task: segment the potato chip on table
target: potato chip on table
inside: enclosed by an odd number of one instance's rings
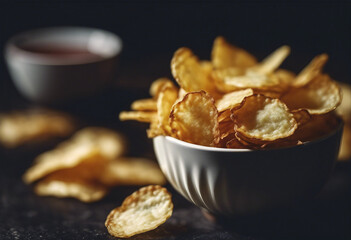
[[[76,175],[68,174],[65,172],[55,172],[46,177],[41,181],[36,184],[34,188],[35,193],[40,196],[50,196],[62,198],[66,198],[68,197],[75,198],[83,202],[92,202],[97,201],[103,198],[107,194],[109,190],[107,186],[82,178]]]
[[[64,113],[45,109],[30,109],[28,110],[21,110],[0,114],[0,143],[7,147],[16,147],[29,142],[54,138],[55,137],[65,137],[71,134],[75,128],[75,124],[72,118],[68,115]]]
[[[164,188],[157,185],[150,185],[142,188],[132,194],[125,199],[120,207],[118,207],[112,210],[107,217],[105,224],[109,233],[114,236],[120,238],[126,238],[155,229],[166,221],[172,215],[173,205],[171,198],[171,194]]]
[[[91,176],[95,170],[97,172],[104,166],[105,162],[118,157],[125,151],[125,142],[123,137],[115,132],[100,128],[87,128],[78,132],[70,139],[60,144],[53,150],[43,153],[36,158],[33,166],[27,170],[23,177],[23,178],[26,183],[31,183],[40,179],[53,172],[65,169],[70,169],[75,167],[83,169],[86,168],[91,169]]]

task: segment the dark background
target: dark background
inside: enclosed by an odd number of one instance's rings
[[[125,133],[131,143],[129,155],[155,158],[152,149],[152,142],[145,135],[146,125],[134,122],[118,122],[118,112],[129,109],[130,103],[137,98],[148,97],[148,84],[159,77],[170,76],[170,59],[177,48],[184,46],[191,48],[201,59],[209,59],[214,38],[219,35],[226,37],[230,42],[249,51],[261,59],[283,44],[291,45],[292,52],[282,67],[298,72],[315,56],[321,53],[328,53],[330,58],[324,70],[337,80],[351,84],[351,2],[324,1],[302,2],[244,1],[93,1],[86,1],[11,1],[0,3],[0,55],[3,56],[3,48],[6,41],[16,33],[35,28],[54,26],[85,26],[105,29],[120,36],[124,44],[114,86],[90,98],[59,107],[71,113],[82,121],[82,125],[99,125],[112,128]],[[35,195],[30,186],[25,186],[20,177],[39,153],[54,147],[53,143],[35,148],[30,147],[8,150],[0,149],[0,239],[97,239],[116,239],[109,236],[103,223],[109,211],[120,204],[124,198],[139,187],[118,188],[102,201],[90,205],[81,203],[73,199],[42,198]],[[228,227],[211,223],[204,218],[199,209],[186,201],[168,184],[167,188],[173,193],[175,210],[171,219],[157,230],[133,239],[232,239],[236,240],[261,239],[350,239],[351,161],[337,164],[333,176],[317,199],[304,205],[282,213],[285,217],[274,217],[268,223],[261,221],[256,224],[251,224],[247,230],[237,225]],[[13,85],[2,56],[0,62],[0,111],[31,107],[32,103],[22,98]]]
[[[148,64],[149,57],[162,56],[165,62],[164,73],[169,73],[169,61],[174,51],[181,46],[186,46],[192,49],[196,54],[205,59],[210,57],[210,51],[214,38],[219,35],[226,37],[230,42],[246,49],[261,59],[276,48],[284,44],[290,45],[293,52],[282,66],[298,72],[316,55],[324,52],[330,54],[330,59],[326,67],[326,71],[339,81],[350,82],[351,72],[351,3],[345,1],[341,2],[333,1],[294,2],[250,1],[243,2],[231,1],[90,1],[10,1],[0,5],[0,52],[3,56],[3,47],[7,39],[18,32],[34,28],[68,25],[94,27],[112,31],[121,37],[124,43],[122,61],[139,61]],[[1,98],[5,97],[11,85],[6,78],[0,78]],[[5,71],[3,58],[0,60],[1,71]]]

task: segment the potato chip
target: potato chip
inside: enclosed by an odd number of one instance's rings
[[[301,87],[306,85],[320,74],[322,73],[322,70],[324,66],[328,59],[328,55],[327,54],[323,54],[316,56],[297,76],[295,80],[292,84],[292,85],[296,87]]]
[[[341,103],[336,110],[339,115],[341,115],[344,120],[348,122],[351,122],[351,85],[344,83],[340,83],[339,81],[338,85],[340,86],[342,94],[342,101]]]
[[[281,99],[291,110],[305,109],[311,114],[324,114],[334,110],[341,102],[341,92],[337,84],[333,81],[332,81],[328,75],[319,75],[303,87],[297,88],[293,88],[282,96]]]
[[[9,113],[0,115],[0,143],[7,147],[16,147],[29,142],[48,139],[55,137],[64,137],[70,135],[75,128],[75,125],[71,117],[64,113],[43,109],[31,109],[29,110],[16,111]]]
[[[225,138],[229,135],[235,132],[234,129],[234,122],[230,119],[227,121],[225,121],[219,122],[220,138],[220,139],[224,139]]]
[[[272,74],[264,74],[254,70],[248,69],[244,75],[238,76],[220,76],[224,79],[220,79],[217,74],[217,78],[215,81],[216,86],[220,91],[229,92],[248,88],[265,90],[269,89],[273,89],[280,85],[280,79],[276,75]]]
[[[294,134],[287,139],[288,141],[292,141],[297,140],[302,142],[306,142],[314,140],[322,137],[326,135],[337,128],[340,124],[340,120],[334,112],[331,112],[326,114],[312,115],[310,116],[310,120],[304,124],[298,127]]]
[[[307,110],[301,109],[303,110],[294,110],[290,112],[293,114],[293,115],[295,119],[298,124],[298,128],[299,127],[307,123],[311,118],[311,116]]]
[[[272,73],[278,68],[290,53],[290,47],[288,46],[282,46],[276,50],[262,61],[258,64],[251,69],[253,69],[258,72],[265,74]]]
[[[234,137],[230,139],[232,140],[227,141],[226,144],[226,148],[239,149],[247,149],[248,147],[249,146],[245,145],[241,142],[234,136]]]
[[[231,121],[232,121],[231,118],[231,113],[230,109],[224,111],[220,113],[219,112],[218,121],[218,122]]]
[[[193,53],[190,49],[186,48],[179,48],[175,53],[171,61],[171,66],[172,74],[175,79],[178,83],[185,91],[190,92],[203,90],[210,93],[215,92],[215,88],[213,80],[210,72],[206,68],[201,65],[199,60]]]
[[[106,185],[110,186],[123,185],[148,185],[150,184],[163,185],[167,182],[163,174],[158,165],[154,162],[150,160],[142,158],[121,158],[116,161],[112,161],[106,164],[105,168],[102,172],[101,176],[99,177],[99,181]]]
[[[280,79],[280,83],[285,86],[284,87],[292,85],[295,80],[296,76],[296,74],[295,73],[285,69],[277,69],[274,73]]]
[[[114,236],[120,238],[126,238],[155,229],[166,221],[172,214],[173,208],[173,204],[171,199],[171,195],[166,189],[156,185],[152,185],[150,186],[144,187],[135,192],[124,200],[121,206],[112,210],[107,217],[105,224],[109,233]]]
[[[248,138],[252,138],[254,142],[256,140],[272,141],[292,135],[297,128],[297,124],[292,113],[290,113],[286,105],[277,99],[268,98],[262,95],[251,95],[253,96],[246,97],[241,105],[232,110],[232,118],[234,122],[235,130],[239,133]]]
[[[114,159],[120,156],[126,152],[127,146],[125,138],[120,134],[113,130],[101,127],[87,127],[82,129],[75,134],[70,140],[71,140],[77,144],[82,144],[91,145],[92,147],[96,147],[103,156],[109,159]]]
[[[171,80],[167,78],[160,78],[156,80],[151,84],[150,89],[149,91],[151,96],[155,99],[157,99],[159,94],[164,87],[167,86],[171,87],[175,87],[175,86]]]
[[[151,99],[142,99],[134,101],[131,105],[131,109],[135,111],[157,111],[157,101],[155,99],[149,98]]]
[[[350,123],[346,123],[344,126],[343,134],[342,136],[340,148],[338,159],[340,161],[350,160],[351,158],[351,125]]]
[[[70,175],[53,173],[47,177],[36,184],[34,188],[35,193],[40,196],[52,196],[62,198],[75,198],[83,202],[92,202],[97,201],[103,198],[108,192],[108,188],[100,184],[86,181],[79,178],[73,175]]]
[[[154,111],[147,112],[145,111],[123,111],[119,114],[119,118],[121,121],[132,120],[136,120],[140,122],[147,122],[149,123],[155,120],[157,113]]]
[[[165,87],[161,92],[157,101],[157,116],[158,128],[166,135],[171,135],[171,128],[169,122],[170,113],[173,105],[177,100],[178,96],[178,89],[175,87]]]
[[[223,95],[222,98],[217,100],[216,103],[217,108],[219,112],[222,112],[229,109],[233,108],[241,103],[246,96],[254,95],[253,94],[253,90],[249,88],[249,89],[240,90],[231,92]]]
[[[87,144],[73,144],[65,143],[60,145],[55,149],[44,153],[39,155],[35,160],[34,165],[27,170],[23,176],[24,182],[28,184],[38,180],[53,172],[64,169],[72,168],[79,165],[79,164],[84,163],[97,167],[99,163],[105,161],[106,159],[97,148]]]
[[[215,68],[220,69],[228,68],[233,67],[242,68],[246,68],[254,66],[257,62],[256,58],[245,50],[241,49],[230,44],[222,37],[217,37],[214,42],[212,51],[211,56],[212,62]]]
[[[218,112],[216,108],[212,97],[204,91],[187,93],[183,100],[173,106],[170,116],[170,124],[174,136],[181,140],[201,145],[210,146],[215,146],[219,139]]]

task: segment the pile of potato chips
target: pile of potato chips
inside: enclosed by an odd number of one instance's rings
[[[126,147],[126,143],[123,136],[111,130],[99,127],[88,127],[79,131],[68,140],[58,145],[55,149],[42,153],[36,158],[32,167],[27,170],[23,176],[24,182],[28,184],[37,182],[33,190],[40,196],[72,197],[85,202],[91,202],[99,200],[106,195],[111,187],[121,185],[139,185],[158,184],[163,185],[166,181],[164,176],[156,163],[150,160],[142,158],[131,158],[123,157]]]
[[[260,62],[252,55],[246,51],[230,44],[222,37],[217,37],[214,42],[210,61],[202,61],[189,49],[184,47],[179,49],[175,52],[171,61],[171,68],[172,74],[179,87],[174,84],[172,80],[165,78],[158,79],[151,84],[150,91],[152,98],[139,100],[132,103],[131,107],[133,111],[120,113],[120,120],[134,120],[151,123],[147,132],[149,137],[155,137],[161,135],[171,136],[187,142],[206,146],[230,148],[247,148],[251,149],[274,148],[297,145],[323,136],[336,129],[340,122],[335,110],[341,102],[342,96],[338,84],[322,71],[328,57],[325,53],[317,56],[297,74],[279,67],[289,54],[291,49],[287,46],[280,47]]]

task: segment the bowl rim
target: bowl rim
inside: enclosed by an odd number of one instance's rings
[[[154,140],[157,138],[164,138],[169,141],[176,144],[181,145],[185,147],[206,151],[213,152],[248,152],[269,151],[277,151],[285,149],[298,148],[299,148],[320,142],[332,136],[343,129],[344,123],[344,121],[339,117],[337,117],[339,122],[338,126],[332,131],[329,133],[320,138],[311,141],[303,142],[302,144],[298,145],[291,146],[278,148],[266,149],[233,149],[216,147],[212,147],[195,144],[183,141],[173,137],[169,136],[158,136],[154,138]]]
[[[47,66],[61,66],[80,65],[93,63],[105,61],[109,59],[113,58],[120,54],[123,48],[123,43],[120,37],[112,32],[102,29],[92,27],[76,26],[54,26],[52,27],[36,28],[20,32],[16,34],[6,41],[4,49],[5,49],[5,57],[15,57],[22,61],[33,64]],[[111,37],[115,41],[117,45],[116,49],[108,56],[102,56],[101,58],[89,59],[74,59],[55,57],[48,55],[50,54],[37,53],[26,50],[21,48],[17,43],[22,38],[27,38],[31,35],[35,35],[41,33],[55,31],[55,30],[62,31],[66,30],[71,31],[73,30],[78,31],[84,31],[99,32]]]

